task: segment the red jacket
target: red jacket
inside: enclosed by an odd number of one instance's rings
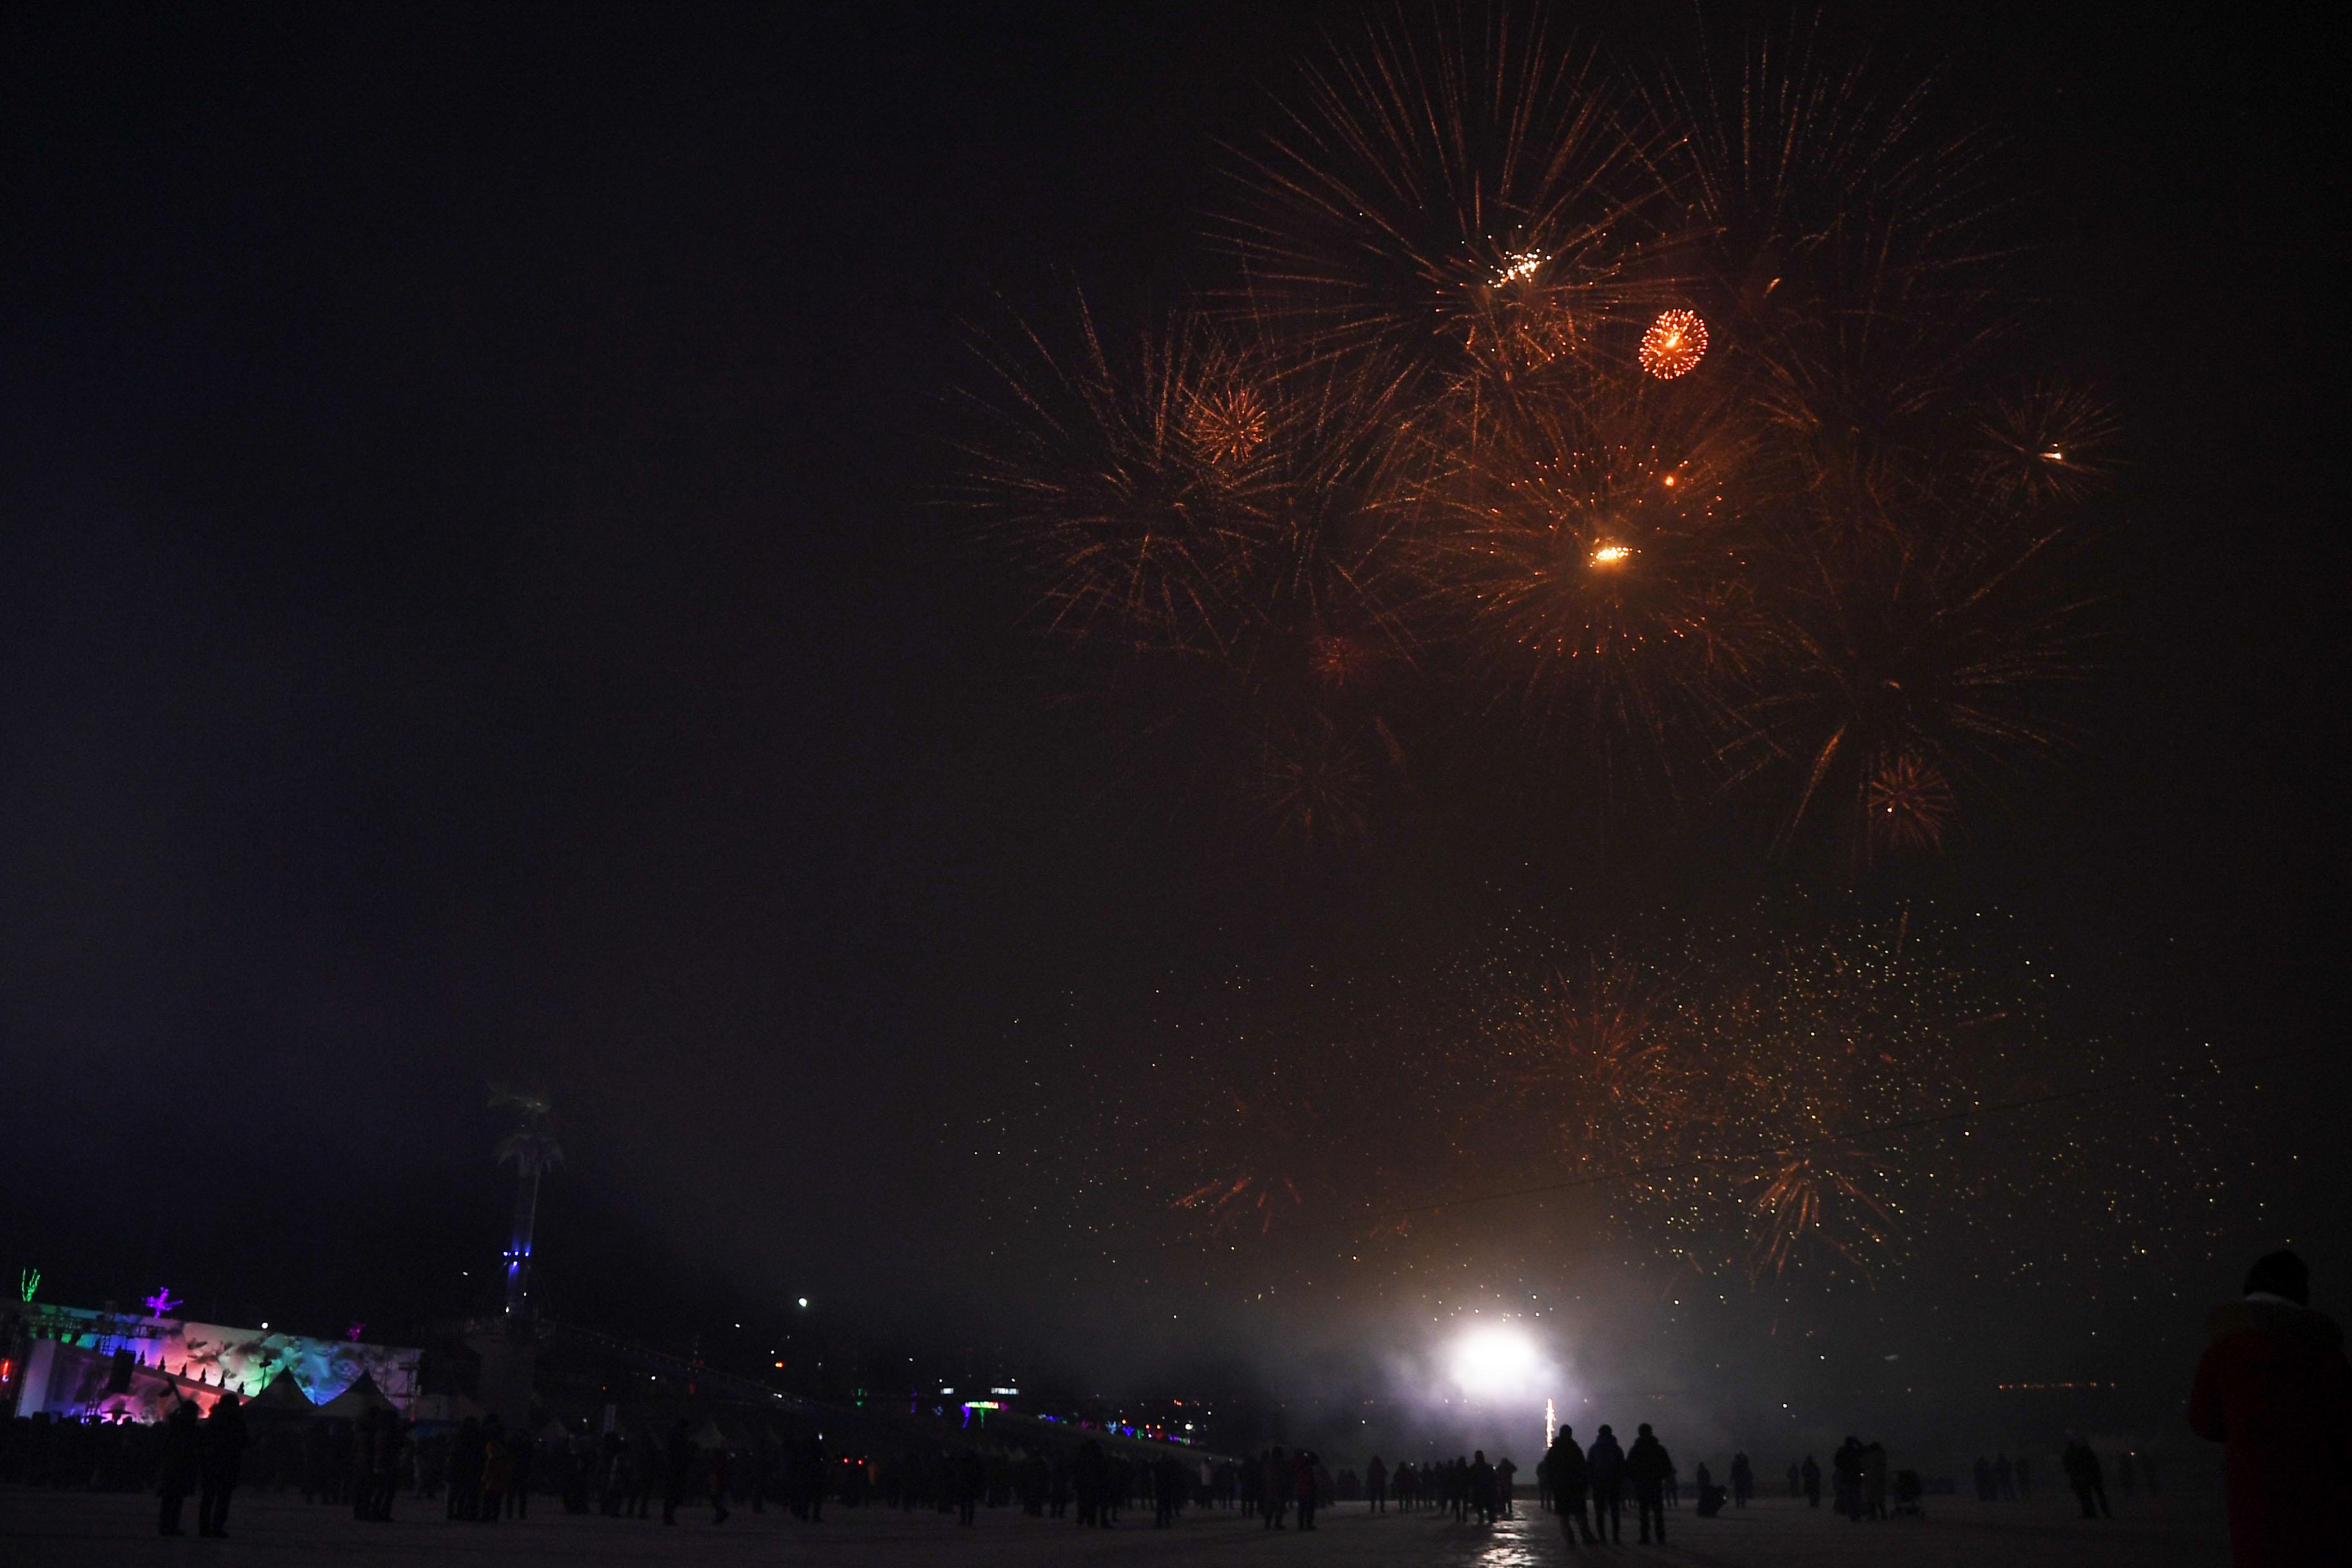
[[[2237,1568],[2318,1568],[2345,1563],[2347,1443],[2352,1443],[2352,1364],[2347,1364],[2340,1329],[2324,1315],[2283,1300],[2250,1300],[2216,1308],[2210,1318],[2211,1342],[2199,1363],[2189,1407],[2189,1424],[2200,1436],[2225,1444],[2225,1484],[2233,1562]]]

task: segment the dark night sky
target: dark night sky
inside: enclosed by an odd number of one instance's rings
[[[1052,304],[1076,279],[1117,320],[1206,265],[1195,237],[1216,151],[1265,123],[1264,89],[1349,10],[1208,5],[1130,19],[1120,7],[994,7],[810,22],[787,6],[246,12],[16,7],[0,32],[0,1266],[44,1265],[57,1300],[125,1298],[163,1280],[231,1316],[421,1316],[465,1304],[457,1269],[494,1251],[500,1199],[486,1079],[551,1085],[575,1165],[550,1189],[552,1235],[615,1271],[551,1261],[551,1289],[610,1318],[733,1278],[891,1310],[901,1326],[1084,1318],[978,1235],[974,1193],[1024,1177],[975,1159],[956,1123],[1012,1092],[1017,1021],[1081,994],[1103,1005],[1247,966],[1346,961],[1362,941],[1555,889],[1505,852],[1288,878],[1138,782],[983,555],[944,493],[962,320]],[[1932,875],[1948,896],[1990,896],[2167,988],[2163,1004],[2241,1054],[2339,1031],[2323,990],[2337,852],[2341,447],[2333,343],[2335,48],[2286,15],[2171,16],[2004,5],[1884,47],[1948,64],[1953,99],[2003,135],[1998,164],[2058,349],[2115,389],[2130,435],[2116,584],[2122,630],[2084,757]],[[1632,6],[1595,13],[1599,37],[1636,58],[1681,36]],[[2326,1281],[2352,1268],[2340,1215],[2311,1245]],[[2328,1216],[2317,1178],[2276,1194],[2291,1216]],[[2261,1100],[2294,1147],[2311,1127]]]

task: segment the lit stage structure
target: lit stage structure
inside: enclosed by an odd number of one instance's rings
[[[290,1375],[312,1405],[322,1405],[367,1378],[386,1399],[405,1413],[415,1413],[421,1349],[206,1323],[191,1320],[29,1302],[7,1314],[22,1342],[7,1380],[17,1416],[45,1414],[66,1419],[157,1420],[183,1397],[208,1411],[225,1391],[250,1399],[280,1377]]]

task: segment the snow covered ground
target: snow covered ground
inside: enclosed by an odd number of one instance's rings
[[[1352,1568],[1496,1567],[1611,1561],[1707,1564],[1712,1568],[1822,1568],[1885,1563],[1899,1568],[2036,1568],[2166,1563],[2167,1568],[2219,1568],[2228,1561],[2216,1498],[2119,1500],[2116,1521],[2085,1524],[2063,1498],[1986,1508],[1969,1499],[1933,1499],[1928,1521],[1855,1524],[1782,1501],[1760,1501],[1743,1512],[1703,1522],[1685,1510],[1668,1515],[1672,1544],[1663,1551],[1633,1544],[1571,1552],[1531,1503],[1491,1531],[1441,1522],[1428,1515],[1370,1518],[1360,1505],[1332,1509],[1316,1534],[1270,1533],[1233,1514],[1190,1514],[1172,1531],[1154,1531],[1148,1515],[1105,1532],[985,1510],[970,1531],[940,1514],[833,1509],[820,1526],[741,1510],[716,1528],[705,1510],[689,1510],[674,1529],[654,1522],[569,1517],[542,1499],[527,1523],[451,1525],[407,1499],[394,1524],[358,1524],[346,1512],[263,1491],[237,1497],[227,1542],[156,1537],[152,1500],[133,1496],[0,1489],[0,1563],[10,1568],[195,1563],[410,1568],[424,1563],[534,1565],[614,1563],[904,1564],[988,1568],[1060,1563],[1349,1564]]]

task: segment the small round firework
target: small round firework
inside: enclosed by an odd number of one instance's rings
[[[1269,435],[1270,420],[1265,401],[1249,383],[1237,377],[1226,377],[1219,384],[1194,389],[1183,415],[1184,433],[1197,458],[1220,470],[1246,463],[1264,446]]]
[[[1641,366],[1648,374],[1662,380],[1672,380],[1687,373],[1698,364],[1708,345],[1706,323],[1695,312],[1682,308],[1663,311],[1645,332],[1638,351]]]
[[[1935,849],[1940,847],[1944,828],[1957,805],[1950,784],[1934,762],[1916,752],[1905,752],[1893,756],[1866,784],[1866,803],[1870,831],[1874,840],[1895,848]]]

